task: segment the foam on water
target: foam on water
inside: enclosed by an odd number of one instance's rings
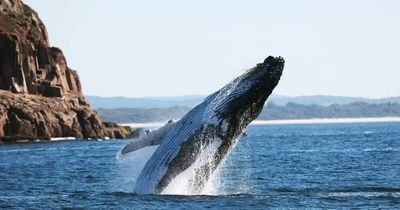
[[[228,162],[229,157],[228,157],[227,157],[222,160],[222,161],[217,168],[210,177],[200,194],[203,195],[208,195],[215,196],[222,195],[226,195],[230,194],[230,193],[226,191],[225,186],[223,171],[225,168],[225,166]],[[233,147],[236,147],[236,142],[235,144]],[[228,155],[229,156],[229,155],[230,151],[229,150]]]
[[[333,193],[328,193],[324,196],[321,197],[332,198],[343,198],[356,197],[369,198],[367,199],[374,198],[398,198],[400,197],[400,193],[398,192],[331,192]]]

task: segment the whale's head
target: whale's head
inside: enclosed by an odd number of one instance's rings
[[[219,133],[229,139],[236,137],[241,134],[246,126],[252,121],[257,118],[262,110],[267,99],[280,80],[284,66],[284,59],[280,57],[275,57],[269,56],[264,62],[251,69],[216,93],[214,111],[220,120],[219,125],[221,132]]]

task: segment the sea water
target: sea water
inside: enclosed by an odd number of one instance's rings
[[[200,209],[204,208],[227,209],[262,209],[274,207],[285,208],[346,208],[350,207],[371,208],[400,208],[400,123],[356,123],[352,124],[275,125],[252,125],[247,130],[247,136],[242,137],[234,149],[200,195],[137,195],[132,192],[137,176],[156,147],[148,148],[122,160],[116,159],[116,154],[129,141],[73,141],[41,142],[17,144],[0,144],[0,208],[29,208],[38,209],[61,208],[80,208],[84,209],[103,208],[128,209]]]

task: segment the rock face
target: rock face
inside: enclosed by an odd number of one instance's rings
[[[0,140],[33,139],[49,139],[53,137],[100,138],[108,137],[113,138],[124,138],[130,135],[130,130],[111,123],[103,123],[97,112],[92,109],[83,96],[80,81],[77,72],[69,68],[66,60],[61,50],[50,46],[45,26],[39,18],[38,14],[20,0],[0,0]]]

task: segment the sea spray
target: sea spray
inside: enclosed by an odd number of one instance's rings
[[[196,195],[200,193],[202,185],[198,184],[205,181],[203,180],[208,180],[208,177],[213,176],[211,170],[206,170],[203,168],[211,168],[216,167],[212,165],[212,164],[217,151],[222,142],[220,139],[216,139],[207,145],[201,145],[201,150],[199,155],[198,155],[196,160],[191,166],[174,178],[161,194],[189,195]]]
[[[125,155],[121,155],[121,151],[118,152],[115,159],[118,173],[115,178],[115,182],[112,187],[114,191],[125,192],[132,192],[138,176],[143,168],[154,152],[158,146],[150,146],[152,147],[147,147]]]
[[[225,182],[223,177],[227,177],[226,176],[225,170],[230,167],[230,164],[233,164],[230,157],[232,153],[236,150],[236,146],[238,145],[239,140],[238,138],[228,152],[225,158],[221,162],[218,166],[213,165],[214,160],[213,160],[215,153],[219,146],[221,140],[216,140],[212,143],[204,148],[201,152],[194,164],[189,168],[173,179],[171,182],[162,193],[166,195],[213,195],[211,196],[234,194],[240,194],[248,192],[248,185],[244,183],[248,180],[242,180],[242,182],[239,186],[234,192],[228,191],[226,189]],[[216,170],[205,170],[200,173],[195,170],[201,170],[203,166],[211,168],[215,166]],[[203,186],[196,184],[196,179],[200,178],[207,183]],[[246,178],[248,178],[248,169],[242,169],[245,173]],[[203,174],[203,177],[198,177],[199,174]]]
[[[241,137],[233,146],[219,166],[209,180],[202,191],[200,195],[210,195],[214,196],[225,195],[250,194],[253,187],[252,174],[253,167],[252,169],[251,165],[251,153],[250,146],[248,142],[248,137]],[[246,167],[237,168],[236,160],[245,160],[241,161]],[[236,177],[234,178],[240,181],[233,183],[226,177]]]

